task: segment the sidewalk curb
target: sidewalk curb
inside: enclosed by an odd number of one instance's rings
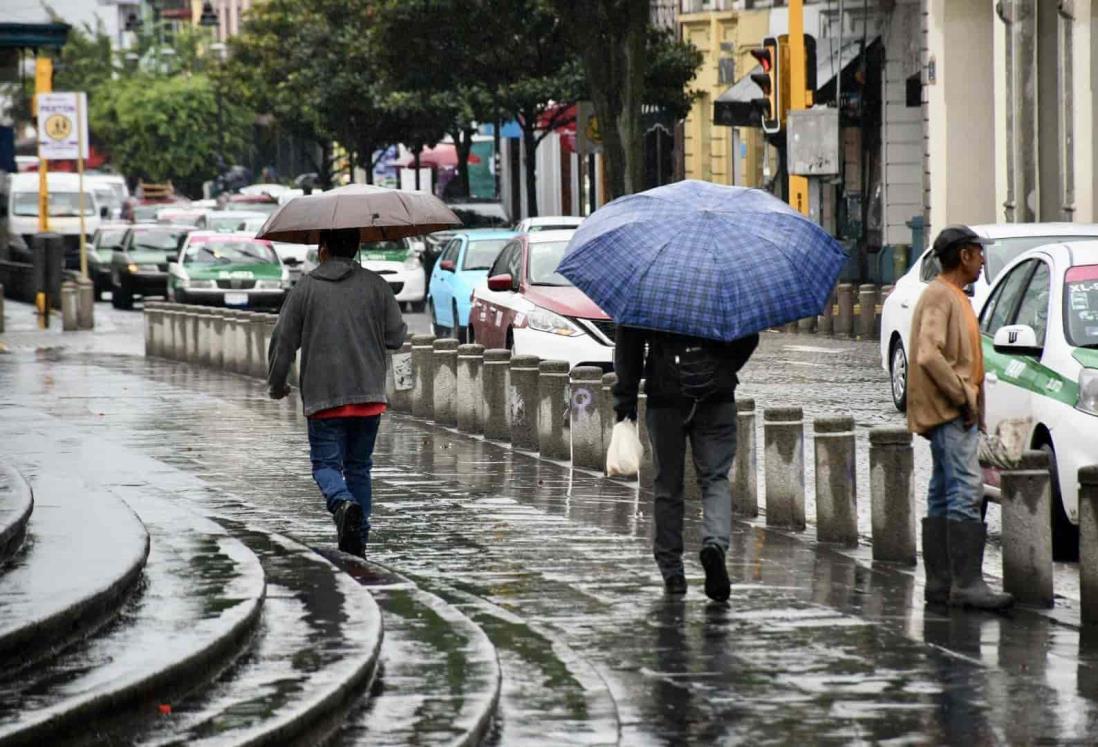
[[[33,490],[20,472],[4,461],[0,461],[0,472],[6,476],[8,487],[2,491],[13,496],[12,504],[15,511],[14,517],[7,523],[0,527],[0,567],[18,552],[25,538],[26,530],[34,505]]]

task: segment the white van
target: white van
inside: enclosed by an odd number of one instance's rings
[[[79,266],[80,207],[79,178],[77,174],[56,172],[50,172],[46,178],[49,195],[49,231],[65,236],[66,257],[65,266],[71,270]],[[29,249],[32,245],[33,235],[39,231],[38,212],[38,197],[39,175],[35,173],[18,173],[9,175],[0,188],[0,205],[7,230],[11,233],[22,237]],[[101,220],[100,207],[91,184],[85,180],[84,191],[84,228],[89,244],[92,236],[99,227]]]

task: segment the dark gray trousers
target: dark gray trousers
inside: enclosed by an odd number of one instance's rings
[[[655,520],[654,555],[664,579],[683,572],[684,466],[687,438],[689,438],[701,494],[703,515],[702,544],[713,543],[728,551],[731,530],[731,493],[729,475],[735,454],[737,413],[735,402],[703,403],[697,406],[690,421],[686,422],[691,408],[665,407],[647,407],[646,423],[652,447],[654,467]]]

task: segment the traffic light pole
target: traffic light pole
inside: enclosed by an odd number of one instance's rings
[[[790,110],[802,110],[807,108],[806,54],[805,47],[803,9],[803,0],[788,0],[790,66]],[[808,177],[791,175],[788,178],[788,190],[789,204],[803,214],[808,215],[810,210],[808,182]]]

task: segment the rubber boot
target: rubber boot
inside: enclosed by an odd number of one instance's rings
[[[949,597],[949,605],[989,610],[1001,610],[1013,605],[1013,596],[1007,593],[993,591],[985,582],[982,573],[982,566],[986,536],[986,525],[979,521],[948,521],[948,544],[952,581]]]
[[[927,517],[922,520],[922,544],[923,560],[926,580],[924,594],[926,603],[944,605],[949,602],[952,579],[947,539],[947,519],[943,517]]]

